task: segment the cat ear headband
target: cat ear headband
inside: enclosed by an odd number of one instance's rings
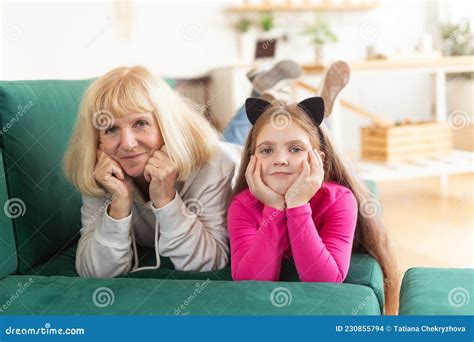
[[[312,118],[314,122],[318,128],[322,122],[324,118],[324,100],[320,97],[311,97],[302,101],[297,104],[302,110]],[[272,104],[264,99],[251,97],[246,99],[245,105],[247,116],[250,122],[254,125],[257,120]]]

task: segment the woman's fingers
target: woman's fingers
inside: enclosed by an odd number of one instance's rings
[[[147,164],[145,167],[144,172],[144,177],[147,182],[151,182],[152,179],[151,174],[151,165]]]
[[[168,158],[169,156],[169,154],[166,144],[163,144],[160,149],[159,151],[163,152]]]
[[[124,180],[124,175],[123,170],[119,167],[112,163],[109,163],[102,168],[103,177],[104,181],[109,181],[111,177],[115,176],[117,178],[121,180]]]

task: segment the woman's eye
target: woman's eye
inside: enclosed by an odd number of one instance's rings
[[[112,134],[117,132],[118,130],[118,128],[114,126],[110,127],[106,129],[105,129],[104,133],[108,135],[108,134]]]
[[[303,151],[303,149],[299,147],[292,147],[291,149],[290,147],[290,152],[295,153],[297,153]]]
[[[264,148],[266,149],[262,149],[261,152],[263,154],[270,154],[272,151],[272,149],[268,148]]]
[[[140,128],[142,128],[147,126],[150,124],[145,120],[139,120],[138,122],[137,120],[136,126]]]

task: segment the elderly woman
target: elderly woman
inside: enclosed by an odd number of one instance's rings
[[[81,221],[82,227],[76,258],[76,270],[83,277],[112,277],[134,271],[160,267],[160,256],[169,257],[176,270],[207,271],[219,269],[227,264],[229,251],[226,224],[226,208],[231,190],[231,184],[240,157],[229,146],[219,141],[218,135],[205,118],[188,104],[162,80],[154,76],[145,68],[138,66],[133,68],[123,67],[112,70],[94,82],[86,92],[82,102],[76,126],[65,157],[65,174],[82,195]],[[155,248],[156,266],[140,267],[136,243]]]

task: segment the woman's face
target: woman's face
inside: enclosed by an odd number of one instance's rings
[[[160,149],[163,144],[163,138],[155,117],[152,112],[146,113],[132,113],[125,117],[121,118],[114,118],[112,125],[105,129],[99,131],[99,149],[106,153],[120,164],[125,173],[132,177],[142,176],[146,165],[149,159],[155,151]]]
[[[257,136],[255,155],[261,162],[262,166],[261,175],[263,182],[271,189],[279,194],[284,195],[302,171],[302,161],[308,158],[308,153],[312,148],[309,138],[305,131],[298,125],[293,123],[284,129],[276,127],[268,122]]]

